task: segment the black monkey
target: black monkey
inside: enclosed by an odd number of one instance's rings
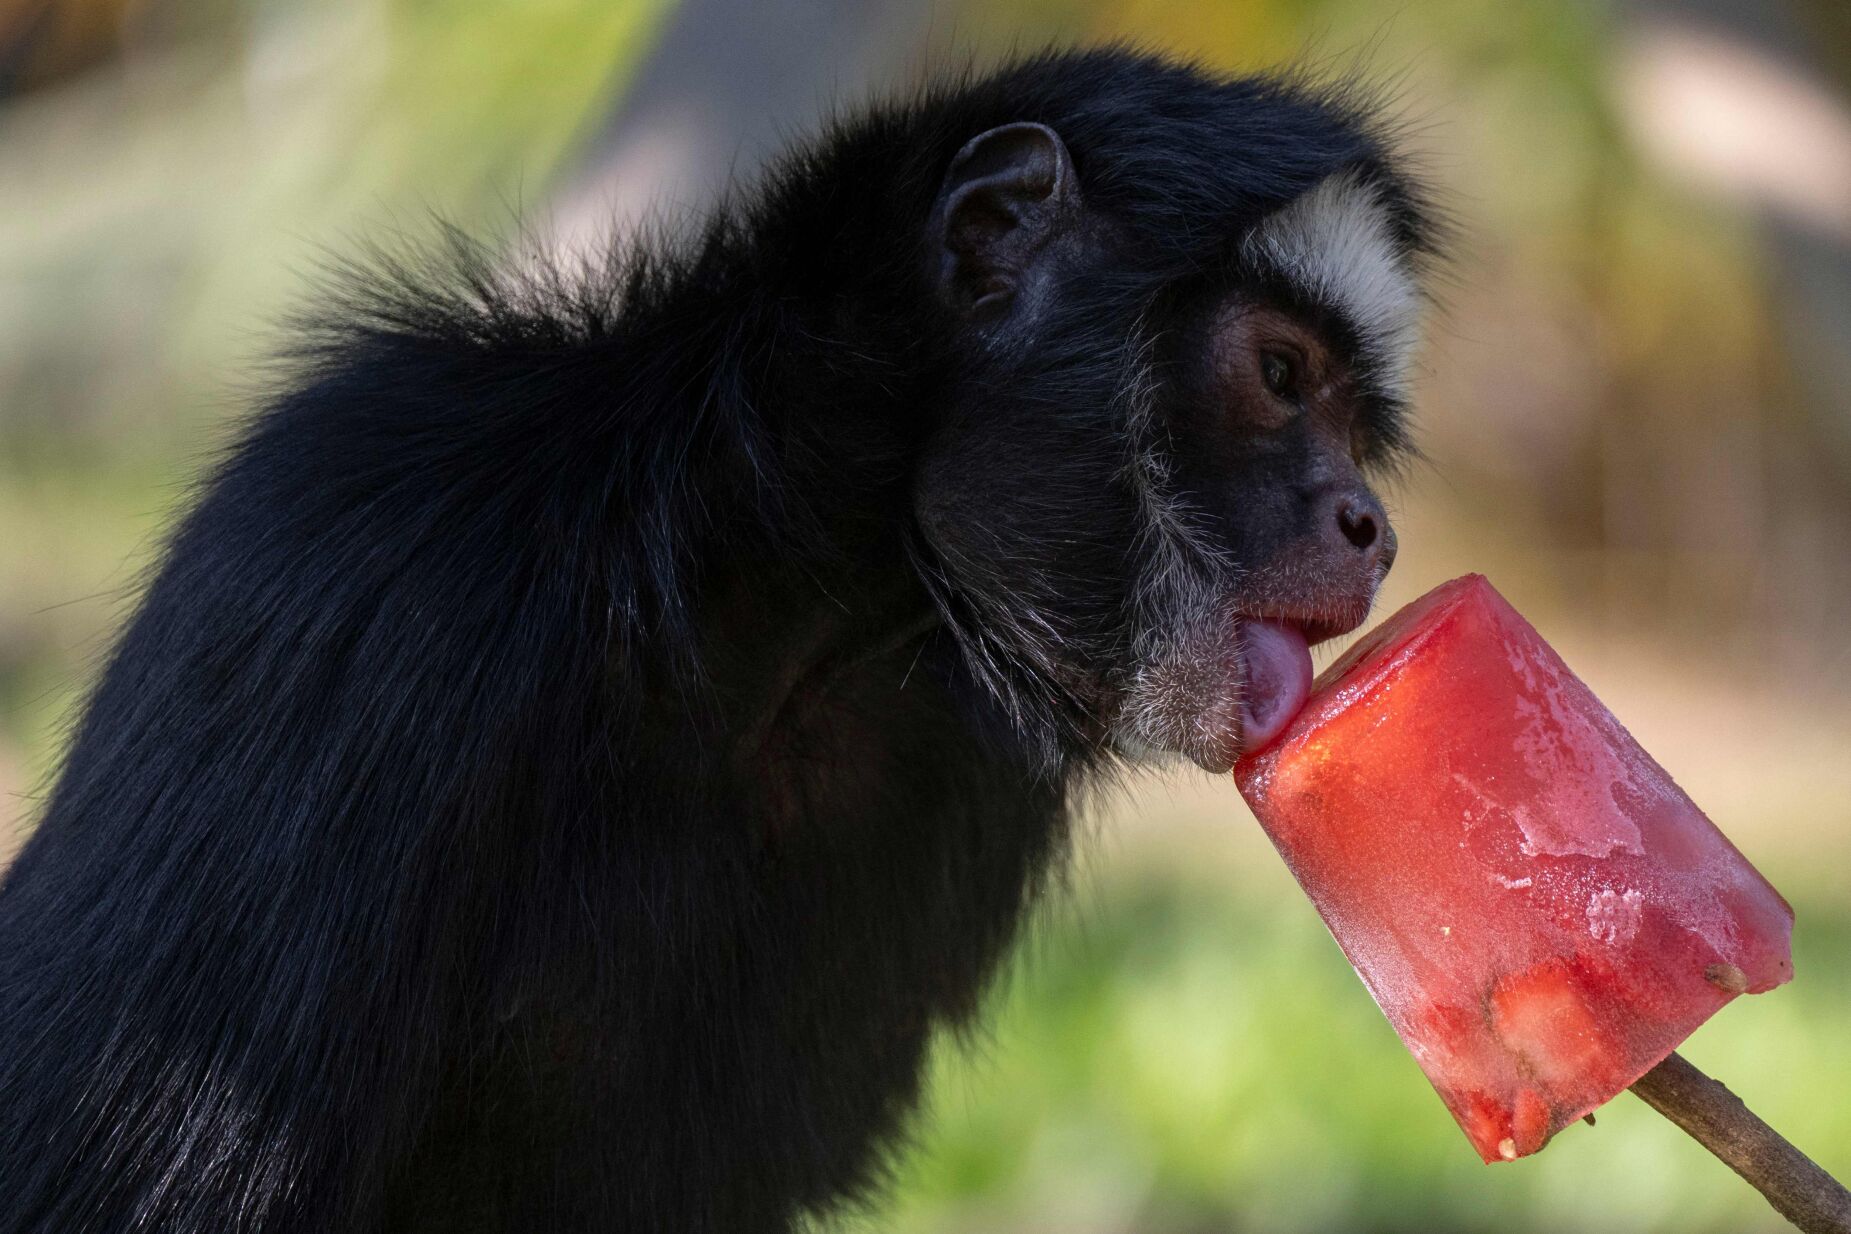
[[[1062,846],[1069,797],[1130,754],[1169,749],[1216,769],[1278,728],[1304,692],[1307,643],[1357,625],[1394,553],[1386,518],[1362,473],[1394,459],[1431,216],[1360,105],[1283,80],[1223,79],[1129,52],[1043,55],[838,124],[693,233],[580,273],[496,263],[458,242],[442,263],[373,262],[294,337],[295,372],[206,482],[96,688],[42,820],[0,891],[0,1231],[773,1231],[870,1189],[915,1097],[931,1033],[966,1020]]]

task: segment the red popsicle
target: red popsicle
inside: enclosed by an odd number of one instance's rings
[[[1791,978],[1791,909],[1512,607],[1479,575],[1447,583],[1394,615],[1321,674],[1304,709],[1276,742],[1236,767],[1239,788],[1358,973],[1480,1155],[1488,1162],[1521,1157],[1637,1080],[1737,993],[1767,991]]]

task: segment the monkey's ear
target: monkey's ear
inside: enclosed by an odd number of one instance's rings
[[[968,142],[952,160],[933,215],[932,238],[936,245],[939,289],[953,307],[974,320],[991,323],[1009,312],[1039,281],[1036,276],[1051,243],[1077,219],[1081,199],[1069,151],[1056,132],[1039,123],[1021,122],[990,129]]]

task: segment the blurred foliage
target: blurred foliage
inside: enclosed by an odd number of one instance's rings
[[[932,1085],[934,1116],[901,1169],[895,1209],[838,1224],[843,1230],[1192,1234],[1209,1231],[1588,1231],[1741,1232],[1787,1228],[1758,1195],[1676,1129],[1628,1094],[1598,1111],[1596,1127],[1569,1127],[1540,1156],[1509,1166],[1482,1165],[1311,909],[1269,853],[1247,867],[1105,879],[1082,921],[1062,913],[1019,962],[978,1047],[941,1049]],[[1819,1095],[1851,1091],[1851,984],[1843,981],[1851,929],[1842,899],[1800,900],[1795,985],[1732,1004],[1692,1038],[1683,1051],[1841,1177],[1851,1172],[1851,1105]]]
[[[271,0],[240,6],[135,5],[142,19],[100,65],[90,51],[76,57],[73,74],[17,95],[0,118],[0,459],[0,791],[14,803],[49,773],[59,731],[189,479],[251,389],[272,328],[328,253],[349,250],[356,235],[426,237],[433,210],[478,233],[506,232],[613,102],[671,0]],[[108,5],[70,5],[80,15]]]
[[[962,46],[1033,46],[1045,36],[1130,39],[1233,69],[1295,62],[1376,82],[1458,227],[1418,399],[1428,465],[1391,495],[1403,547],[1385,607],[1465,570],[1486,570],[1792,899],[1799,913],[1797,982],[1729,1007],[1687,1050],[1840,1175],[1851,1175],[1851,899],[1847,895],[1851,659],[1838,632],[1851,596],[1851,389],[1824,362],[1843,353],[1845,236],[1816,236],[1673,172],[1644,137],[1671,105],[1638,87],[1643,10],[1607,0],[948,0]],[[505,233],[574,166],[646,51],[672,0],[0,0],[0,853],[56,757],[59,730],[200,463],[249,399],[270,326],[320,258],[358,235],[428,234],[431,208],[478,232]],[[975,1041],[941,1048],[916,1152],[900,1165],[891,1211],[838,1223],[847,1230],[951,1231],[1750,1230],[1777,1228],[1757,1196],[1629,1096],[1518,1166],[1481,1166],[1225,783],[1151,778],[1098,814],[1097,865],[1049,906]],[[1851,79],[1843,0],[1795,0],[1794,15],[1840,83]]]

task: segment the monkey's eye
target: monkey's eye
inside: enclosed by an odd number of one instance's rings
[[[1260,371],[1263,382],[1268,391],[1282,399],[1296,400],[1299,386],[1297,367],[1289,356],[1274,350],[1262,351],[1260,358]]]

